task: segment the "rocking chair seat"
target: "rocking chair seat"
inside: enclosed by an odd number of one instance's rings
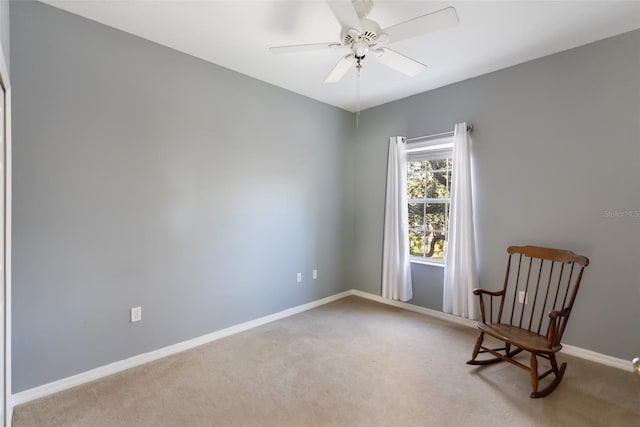
[[[505,342],[527,351],[539,353],[554,353],[562,349],[561,343],[551,349],[548,344],[547,338],[536,333],[514,326],[506,324],[492,324],[478,323],[477,327],[481,331],[487,334]]]

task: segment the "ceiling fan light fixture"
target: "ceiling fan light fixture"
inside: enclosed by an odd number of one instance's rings
[[[357,40],[359,41],[354,42],[352,46],[352,50],[356,58],[364,58],[369,49],[369,47],[368,43],[362,40]]]

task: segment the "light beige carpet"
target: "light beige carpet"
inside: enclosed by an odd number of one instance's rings
[[[14,427],[40,426],[442,426],[640,426],[640,376],[560,354],[559,359],[568,363],[566,376],[556,391],[544,399],[531,400],[528,373],[506,363],[479,368],[466,365],[476,338],[475,330],[355,297],[350,297],[267,325],[85,385],[16,407],[14,413]]]

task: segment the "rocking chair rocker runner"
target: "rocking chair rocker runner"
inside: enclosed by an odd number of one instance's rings
[[[530,372],[532,391],[531,398],[544,397],[553,391],[561,381],[565,371],[566,363],[558,367],[555,355],[562,347],[561,342],[580,284],[584,269],[589,263],[588,258],[569,251],[532,246],[513,246],[508,248],[509,258],[507,266],[504,286],[501,291],[493,292],[476,288],[472,292],[480,297],[481,321],[477,326],[480,331],[471,359],[467,363],[473,365],[486,365],[506,361]],[[492,348],[482,345],[486,334],[504,343],[504,347]],[[530,352],[530,367],[513,358],[524,350]],[[548,370],[538,375],[538,357],[547,359],[552,367]],[[538,381],[553,373],[554,379],[544,388],[538,391]],[[478,354],[489,353],[493,358],[477,360]],[[497,317],[494,318],[494,298],[498,298],[496,305],[498,309]],[[487,317],[485,298],[488,298],[489,312]]]

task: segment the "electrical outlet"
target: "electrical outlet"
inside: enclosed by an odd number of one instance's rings
[[[302,281],[302,273],[297,273],[297,276],[296,277],[297,283],[301,283]]]
[[[528,302],[528,295],[524,292],[526,291],[520,291],[519,294],[519,303],[523,304],[521,303],[527,304]]]
[[[318,275],[317,270],[314,269],[312,272],[312,277],[314,280],[318,278]]]
[[[140,306],[138,307],[134,307],[130,309],[130,322],[136,322],[141,320],[142,315],[141,311],[141,307]]]

